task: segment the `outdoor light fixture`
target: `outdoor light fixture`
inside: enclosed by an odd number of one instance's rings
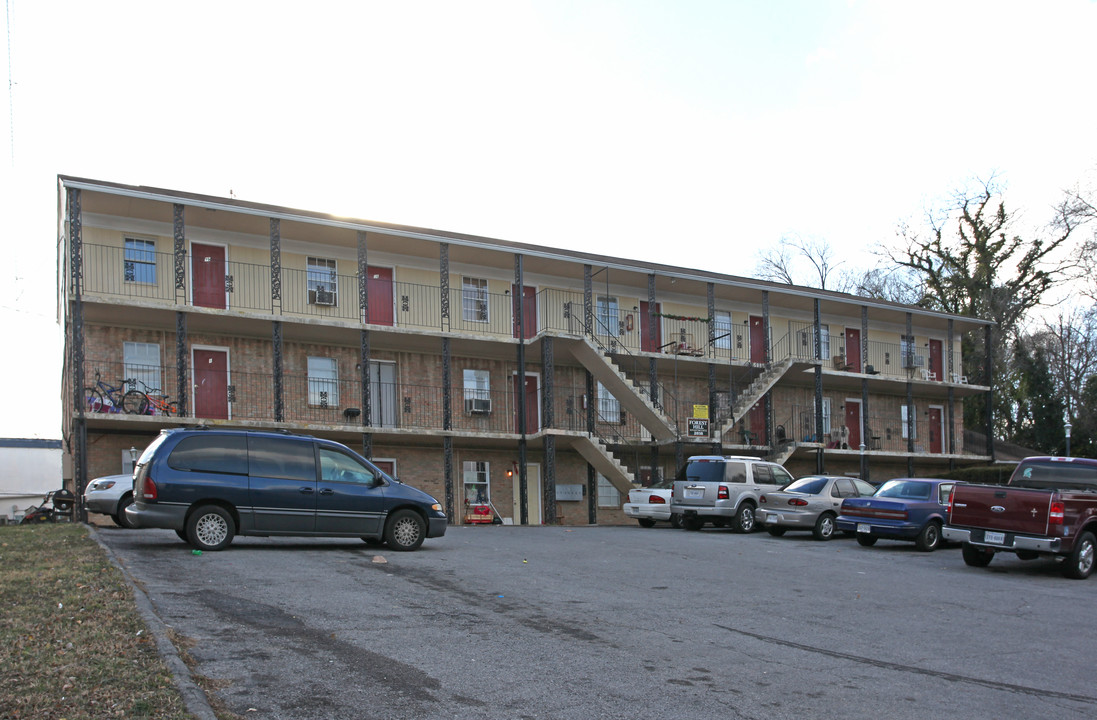
[[[1070,422],[1069,415],[1065,413],[1064,416],[1065,444],[1065,454],[1069,457],[1071,453],[1070,444],[1072,426]]]

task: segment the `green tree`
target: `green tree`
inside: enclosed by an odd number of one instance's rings
[[[1061,395],[1057,392],[1052,374],[1044,349],[1038,346],[1032,349],[1026,342],[1016,342],[1014,348],[1015,374],[1016,380],[1015,393],[1012,398],[1014,411],[1010,417],[1007,439],[1018,444],[1051,454],[1063,452],[1065,443],[1064,420],[1064,403]]]

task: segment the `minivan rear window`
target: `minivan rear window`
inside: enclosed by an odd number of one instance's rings
[[[251,436],[249,440],[251,471],[252,477],[259,477],[298,480],[315,482],[317,480],[314,447],[312,442],[289,439],[257,437]]]
[[[184,437],[172,451],[168,459],[168,464],[172,469],[184,471],[221,473],[247,475],[248,471],[248,458],[246,440],[244,436],[236,435],[203,435]]]

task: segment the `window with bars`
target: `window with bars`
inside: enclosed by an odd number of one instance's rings
[[[465,322],[480,322],[485,323],[489,322],[488,284],[487,280],[482,278],[462,277],[462,317]]]
[[[462,476],[464,488],[464,500],[467,505],[481,505],[490,503],[490,483],[489,462],[464,461],[462,465]]]
[[[337,364],[334,358],[309,356],[307,360],[308,384],[308,405],[322,408],[339,406],[339,398]]]
[[[128,283],[156,284],[156,271],[155,241],[135,238],[126,238],[124,248],[124,280]]]
[[[336,260],[314,257],[307,257],[306,276],[308,300],[308,304],[325,305],[333,305],[337,303],[338,280]]]
[[[145,387],[138,383],[135,390],[162,391],[160,357],[160,346],[155,343],[133,342],[123,342],[124,379],[137,379],[144,383]]]

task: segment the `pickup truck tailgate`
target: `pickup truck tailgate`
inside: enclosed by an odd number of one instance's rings
[[[1031,535],[1042,536],[1047,534],[1050,505],[1053,495],[1051,491],[1011,487],[1001,487],[957,484],[953,493],[949,524],[954,526],[982,528]]]

